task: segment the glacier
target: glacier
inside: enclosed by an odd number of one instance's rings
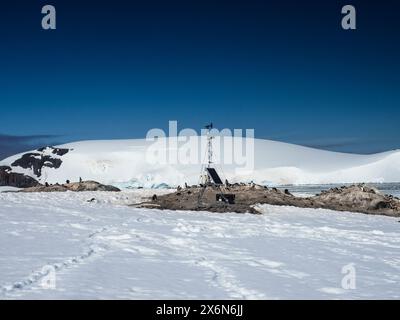
[[[353,183],[364,182],[369,183],[400,182],[400,151],[396,150],[370,155],[349,154],[320,150],[286,143],[260,139],[254,139],[254,167],[249,172],[238,172],[235,164],[221,164],[221,173],[231,182],[253,182],[261,184],[314,184]],[[65,144],[56,147],[71,149],[68,153],[62,156],[54,155],[63,161],[59,169],[43,167],[41,176],[37,178],[31,168],[12,167],[13,171],[29,175],[37,179],[42,183],[63,183],[67,180],[76,181],[81,177],[85,180],[93,180],[106,184],[113,184],[117,186],[155,188],[198,183],[201,164],[167,163],[160,163],[150,164],[146,156],[148,149],[152,142],[144,139],[132,139],[130,140],[103,140],[83,141]],[[19,154],[0,161],[0,165],[10,165],[24,154]],[[168,142],[173,138],[166,138]]]

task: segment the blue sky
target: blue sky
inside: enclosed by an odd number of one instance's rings
[[[71,1],[26,1],[2,4],[0,15],[0,157],[37,146],[86,139],[141,138],[153,127],[167,128],[169,120],[177,120],[180,127],[198,129],[211,120],[219,128],[254,128],[256,136],[337,151],[361,153],[370,153],[400,148],[399,110],[400,94],[399,32],[400,28],[400,5],[393,1],[352,1],[357,10],[357,31],[345,31],[340,27],[341,9],[346,1],[170,1]],[[41,30],[41,6],[52,3],[57,9],[57,29],[52,31]]]

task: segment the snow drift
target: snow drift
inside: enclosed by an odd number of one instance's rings
[[[173,186],[198,183],[201,164],[163,163],[149,163],[147,155],[150,146],[161,152],[170,151],[178,146],[169,143],[172,138],[159,138],[166,141],[167,147],[154,147],[154,142],[142,139],[128,140],[84,141],[66,144],[56,147],[70,150],[66,153],[58,153],[50,148],[43,148],[29,153],[35,153],[37,158],[60,159],[61,163],[57,169],[46,159],[38,177],[38,169],[16,165],[25,153],[16,155],[1,161],[0,165],[12,166],[12,172],[23,173],[32,177],[43,183],[63,183],[67,180],[78,181],[80,177],[85,180],[94,180],[106,184],[112,184],[121,187],[152,187]],[[254,147],[254,165],[251,171],[237,173],[235,164],[223,165],[221,170],[222,176],[232,182],[242,181],[247,182],[251,181],[262,184],[318,184],[341,183],[376,182],[400,182],[400,150],[370,155],[360,155],[331,152],[285,143],[267,140],[253,139]],[[197,137],[191,141],[204,139]]]

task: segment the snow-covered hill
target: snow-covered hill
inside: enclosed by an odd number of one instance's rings
[[[187,164],[149,163],[147,156],[148,149],[152,142],[142,139],[131,140],[84,141],[66,144],[57,148],[70,150],[67,152],[48,148],[34,151],[33,159],[42,159],[43,167],[38,175],[38,170],[32,166],[27,168],[21,167],[21,158],[24,154],[15,155],[0,162],[0,166],[5,165],[11,166],[13,171],[29,175],[37,179],[41,182],[62,183],[67,180],[76,181],[81,177],[85,180],[93,179],[102,183],[113,184],[120,186],[136,186],[153,187],[165,184],[172,186],[182,185],[186,182],[190,184],[197,183],[200,171],[200,164]],[[223,175],[230,181],[252,181],[263,184],[314,184],[337,183],[370,182],[400,182],[400,150],[370,155],[359,155],[331,152],[284,143],[267,140],[254,139],[254,170],[240,173],[236,172],[237,165],[222,165]],[[167,150],[171,151],[175,146],[168,144],[170,138],[166,138]],[[157,151],[164,151],[163,147],[159,147]],[[61,159],[61,163],[55,159]]]

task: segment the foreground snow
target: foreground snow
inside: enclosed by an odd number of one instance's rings
[[[395,218],[286,207],[263,206],[264,215],[218,214],[202,212],[178,212],[136,209],[125,205],[139,200],[142,195],[152,195],[154,191],[140,190],[135,192],[111,193],[62,193],[42,194],[0,193],[0,299],[86,298],[137,299],[255,299],[306,298],[336,299],[359,298],[400,298],[400,237],[399,224]],[[356,290],[342,289],[342,267],[353,263],[356,271]],[[56,270],[56,289],[47,289],[42,285],[48,271],[47,265]]]
[[[309,148],[286,143],[257,139],[247,139],[254,144],[254,153],[246,152],[247,158],[241,163],[228,164],[224,161],[223,170],[217,169],[232,182],[246,182],[253,181],[260,184],[316,184],[339,183],[372,182],[400,182],[400,150],[370,155],[357,155],[332,152]],[[67,144],[58,147],[72,149],[68,153],[62,156],[54,155],[50,150],[44,150],[40,155],[50,155],[63,161],[59,169],[44,167],[39,182],[63,183],[67,180],[76,181],[81,177],[85,180],[93,180],[107,184],[113,184],[122,188],[131,186],[158,187],[166,184],[172,186],[182,185],[186,182],[190,184],[195,184],[199,182],[200,162],[188,164],[180,163],[165,163],[161,162],[149,163],[148,153],[150,145],[161,154],[166,151],[173,153],[178,148],[173,144],[174,139],[165,139],[161,146],[154,147],[153,142],[139,139],[127,140],[86,141]],[[215,159],[222,153],[238,155],[244,153],[242,149],[238,147],[228,139],[219,152],[215,152]],[[195,145],[205,144],[206,140],[193,137],[193,140],[180,142],[178,150],[185,151],[183,147],[187,144],[193,150],[198,150]],[[13,167],[12,171],[27,174],[37,179],[32,170],[19,167]],[[20,154],[1,161],[0,165],[10,165],[22,156]],[[249,171],[236,171],[245,163],[251,167],[254,161],[254,168]],[[235,143],[244,147],[241,140],[236,139]],[[199,160],[204,158],[201,153]]]

